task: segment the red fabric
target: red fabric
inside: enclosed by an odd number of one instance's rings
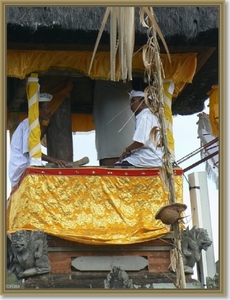
[[[132,168],[116,168],[110,167],[106,168],[100,167],[91,167],[69,168],[55,168],[31,167],[27,167],[22,176],[18,185],[19,186],[24,177],[28,174],[41,174],[52,175],[56,176],[61,175],[71,176],[75,175],[84,175],[107,176],[130,176],[128,177],[135,176],[159,176],[159,168],[146,169],[136,168],[130,169]],[[173,172],[175,176],[180,176],[183,174],[183,170],[179,168],[174,168]],[[17,187],[12,190],[10,195],[12,195],[17,189]]]
[[[102,176],[104,175],[109,176],[107,175],[116,176],[125,176],[123,175],[130,176],[159,176],[159,168],[147,169],[143,169],[119,168],[115,168],[91,167],[69,168],[50,168],[32,167],[28,167],[25,171],[22,177],[26,176],[28,174],[37,174],[56,175],[54,176],[63,175],[71,175],[69,176],[76,175],[91,175]],[[176,168],[178,169],[173,169],[174,175],[182,175],[183,171],[182,169]]]

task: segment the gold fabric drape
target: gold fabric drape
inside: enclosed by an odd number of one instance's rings
[[[91,131],[95,129],[95,125],[93,121],[92,115],[86,114],[73,114],[71,115],[72,119],[72,132],[86,132]]]
[[[209,117],[213,135],[216,137],[220,136],[219,135],[219,98],[218,93],[219,95],[219,90],[217,85],[213,85],[211,90],[207,93],[210,97],[209,104]]]
[[[110,56],[109,52],[97,52],[94,61],[91,72],[88,76],[88,70],[92,54],[92,52],[84,51],[42,51],[36,50],[32,51],[28,50],[7,50],[7,76],[20,78],[21,79],[25,78],[28,74],[35,71],[44,73],[51,68],[75,70],[93,79],[109,80],[110,68]],[[171,54],[171,64],[168,60],[167,54],[160,54],[165,74],[165,79],[170,79],[176,84],[175,87],[174,96],[180,92],[185,83],[191,83],[195,73],[197,64],[197,53],[185,53],[183,54]],[[134,72],[143,72],[145,70],[142,59],[142,53],[138,52],[133,57],[132,67]]]
[[[159,208],[168,203],[168,194],[163,187],[159,174],[159,169],[119,169],[95,167],[87,167],[75,169],[62,169],[34,168],[28,167],[18,188],[11,195],[7,212],[8,234],[20,230],[29,230],[38,229],[43,230],[48,234],[69,240],[89,244],[126,244],[143,242],[158,238],[169,232],[165,225],[154,217]],[[177,202],[182,202],[182,169],[174,169]]]
[[[110,64],[110,56],[109,52],[97,52],[94,61],[90,75],[88,75],[88,70],[92,54],[92,52],[84,51],[49,51],[11,50],[7,50],[7,76],[14,77],[22,79],[35,70],[44,74],[51,68],[67,70],[74,70],[88,76],[92,79],[109,80]],[[165,76],[164,80],[171,80],[175,85],[172,97],[176,97],[186,84],[192,82],[196,70],[197,62],[197,53],[185,53],[183,54],[171,54],[171,64],[168,60],[167,54],[160,54],[164,70]],[[48,83],[43,80],[43,83],[41,83],[42,91],[47,92],[53,95],[53,98],[51,102],[51,109],[53,113],[63,100],[63,96],[67,94],[71,89],[71,83],[65,80],[62,83],[59,79],[59,84],[54,85],[54,80]],[[72,117],[72,132],[81,131],[93,130],[94,126],[91,115],[79,115],[77,114]],[[142,53],[138,52],[133,57],[132,67],[134,72],[140,72],[144,73],[145,70],[142,59]],[[59,88],[59,92],[57,94],[55,88]],[[83,127],[83,122],[87,126]],[[39,79],[42,80],[43,76]]]

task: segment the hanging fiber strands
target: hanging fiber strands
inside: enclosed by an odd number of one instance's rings
[[[89,68],[88,73],[89,75],[91,70],[96,51],[103,31],[107,20],[110,14],[110,79],[113,81],[117,81],[121,79],[124,81],[128,79],[128,80],[132,80],[132,60],[134,49],[135,36],[134,13],[135,12],[134,7],[108,7],[106,10],[99,33],[97,39],[94,49]],[[119,58],[118,69],[117,67],[117,50],[119,54]]]
[[[110,79],[113,81],[123,80],[124,81],[128,80],[132,80],[132,59],[134,54],[135,34],[135,7],[107,7],[104,16],[100,30],[97,38],[92,56],[89,67],[88,74],[90,74],[92,67],[93,62],[98,45],[107,21],[110,14]],[[164,46],[168,55],[169,61],[171,62],[170,56],[166,42],[153,14],[151,13],[152,9],[147,7],[141,7],[139,12],[141,24],[145,27],[148,27],[145,20],[145,14],[147,15],[161,39]],[[144,65],[145,63],[146,68],[151,69],[152,56],[154,50],[150,44],[148,48],[144,47],[144,53],[146,50]],[[117,51],[119,57],[119,61],[117,64]]]
[[[164,165],[162,166],[161,173],[162,181],[165,185],[166,190],[171,189],[170,197],[169,202],[171,203],[175,202],[175,190],[174,183],[171,177],[173,177],[172,162],[171,153],[168,145],[167,136],[167,130],[164,112],[164,101],[163,96],[164,92],[162,80],[162,77],[164,77],[164,73],[162,63],[160,58],[160,54],[155,27],[156,26],[156,22],[153,11],[151,8],[148,11],[146,8],[142,8],[140,14],[142,22],[147,27],[148,25],[148,39],[147,43],[143,48],[142,52],[143,62],[146,68],[145,71],[147,83],[150,85],[145,89],[145,101],[148,106],[152,112],[158,116],[161,126],[161,144],[164,145]],[[144,12],[148,13],[147,19],[144,19]],[[150,138],[154,137],[150,134]],[[153,139],[152,141],[154,144],[155,142]],[[160,32],[159,28],[157,32]]]
[[[154,31],[159,35],[167,53],[170,63],[171,63],[170,53],[169,52],[166,42],[162,33],[158,25],[152,8],[150,7],[141,7],[140,10],[140,21],[143,26],[149,28],[154,27]],[[151,23],[150,27],[147,23],[151,22]],[[145,12],[147,16],[147,18],[145,18],[145,17]],[[154,46],[158,46],[158,41],[157,44]],[[148,20],[147,22],[145,21]]]

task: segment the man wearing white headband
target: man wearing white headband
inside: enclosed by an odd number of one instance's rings
[[[152,113],[146,104],[144,98],[145,95],[143,91],[137,91],[133,90],[129,93],[130,99],[130,103],[131,109],[135,115],[136,119],[136,126],[135,131],[133,137],[133,143],[127,146],[121,155],[119,159],[115,164],[115,166],[133,166],[137,167],[144,168],[158,167],[162,165],[163,149],[160,145],[155,146],[150,139],[150,133],[153,128],[160,128],[160,124],[157,116]]]
[[[135,97],[144,97],[145,95],[143,91],[138,91],[132,90],[129,94],[128,92],[130,100]]]
[[[12,188],[16,187],[22,175],[26,168],[26,167],[30,165],[30,161],[28,145],[29,130],[29,126],[28,117],[20,123],[13,134],[10,146],[9,172],[9,176],[11,183]],[[50,104],[50,100],[52,99],[52,95],[46,93],[42,93],[39,97],[39,119],[40,125],[43,120],[47,120],[51,117]],[[42,160],[50,162],[62,167],[64,167],[67,165],[67,161],[56,159],[42,153]]]

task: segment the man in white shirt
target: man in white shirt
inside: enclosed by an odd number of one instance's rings
[[[30,161],[28,145],[29,131],[29,125],[28,118],[27,118],[21,122],[16,129],[12,137],[10,148],[9,171],[9,176],[11,183],[12,189],[16,187],[22,175],[26,168],[26,167],[30,165]],[[42,93],[39,97],[39,119],[40,125],[43,120],[48,120],[51,116],[50,105],[49,101],[52,99],[52,95],[46,93]],[[61,167],[67,167],[67,162],[63,160],[56,159],[42,153],[42,160],[53,163]]]
[[[133,166],[143,168],[147,168],[163,166],[162,165],[164,151],[164,147],[154,145],[150,139],[150,133],[153,128],[160,128],[160,124],[157,116],[152,113],[146,104],[144,98],[144,92],[140,91],[136,91],[132,90],[130,94],[130,103],[131,109],[134,113],[136,118],[136,126],[135,131],[133,137],[133,143],[128,146],[121,155],[119,159],[115,164],[115,166]]]

